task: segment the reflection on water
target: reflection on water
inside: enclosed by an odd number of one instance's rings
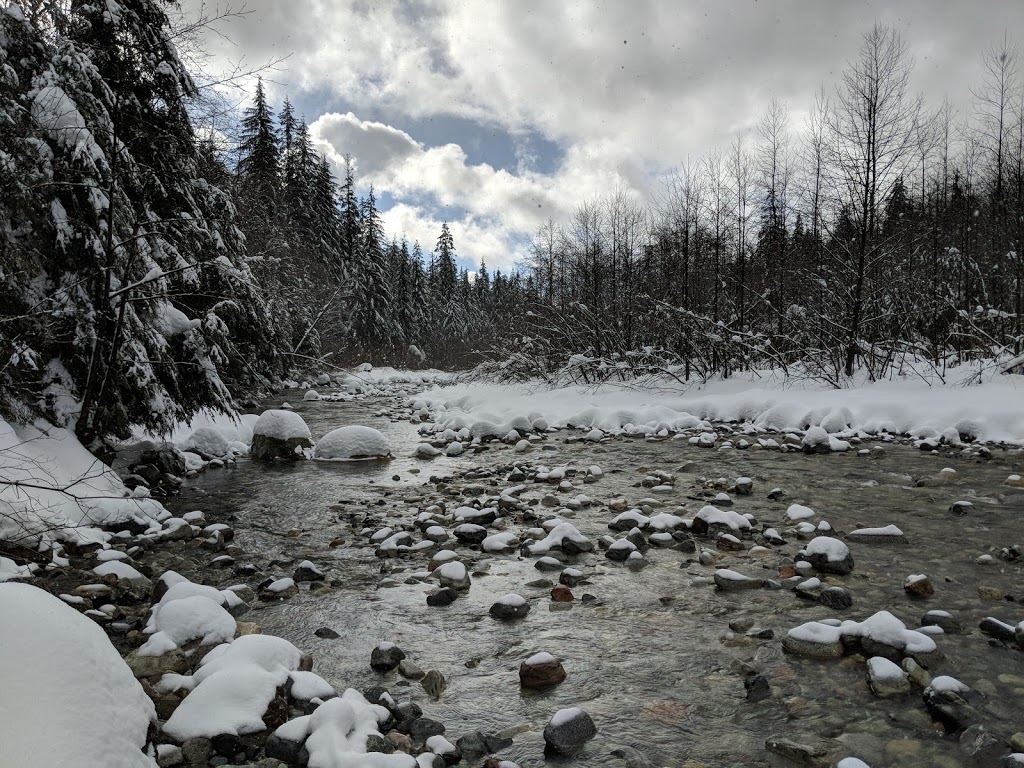
[[[916,692],[903,699],[875,700],[867,689],[865,665],[856,659],[822,662],[784,657],[779,641],[789,627],[835,614],[783,590],[720,594],[706,582],[714,570],[677,551],[651,549],[648,567],[634,573],[595,553],[571,560],[591,578],[573,592],[598,596],[598,603],[553,611],[547,588],[524,586],[547,575],[534,568],[534,560],[488,556],[459,547],[474,577],[470,594],[446,608],[427,608],[424,597],[431,584],[408,579],[428,558],[381,561],[349,522],[349,512],[364,513],[369,528],[408,523],[428,503],[461,499],[448,491],[473,486],[493,492],[506,486],[504,470],[487,479],[433,486],[427,479],[455,475],[474,467],[491,470],[521,461],[552,466],[602,466],[605,478],[580,490],[601,501],[623,495],[633,503],[652,494],[638,485],[645,469],[675,471],[687,461],[695,465],[677,474],[675,491],[658,496],[667,508],[700,509],[697,478],[751,476],[755,483],[753,496],[735,498],[735,509],[785,530],[784,511],[794,500],[811,506],[838,531],[895,523],[908,535],[910,545],[852,545],[857,567],[849,577],[825,579],[850,588],[856,602],[843,618],[862,619],[879,609],[889,609],[913,628],[927,609],[951,610],[967,631],[937,639],[947,659],[940,669],[988,694],[993,727],[1011,733],[1024,723],[1024,652],[991,646],[975,627],[988,614],[1015,623],[1024,618],[1020,602],[983,603],[976,590],[982,584],[1024,598],[1024,571],[1019,563],[975,564],[978,554],[1024,540],[1024,493],[1003,487],[1009,467],[1022,456],[998,452],[993,462],[940,457],[895,444],[873,458],[702,449],[677,441],[618,440],[603,444],[563,443],[569,433],[555,433],[546,442],[557,450],[519,455],[497,444],[483,453],[423,462],[408,458],[418,439],[414,425],[378,414],[393,401],[297,404],[315,437],[352,422],[380,429],[392,443],[397,460],[379,464],[298,463],[255,466],[247,462],[199,477],[174,508],[202,508],[212,520],[234,515],[238,543],[265,575],[291,574],[292,564],[306,557],[325,569],[337,585],[258,609],[251,619],[314,654],[316,671],[339,687],[367,688],[382,681],[367,664],[372,647],[385,638],[400,645],[423,669],[439,669],[449,681],[441,701],[429,701],[420,687],[391,673],[382,680],[395,694],[410,696],[447,728],[450,741],[469,731],[523,730],[501,755],[526,767],[543,765],[541,730],[556,708],[582,705],[598,724],[599,734],[570,765],[621,764],[608,753],[619,745],[634,745],[657,765],[682,766],[689,759],[710,766],[781,765],[763,748],[766,736],[839,738],[849,751],[876,765],[968,765],[956,745],[935,733]],[[543,694],[519,691],[517,669],[523,659],[541,649],[561,657],[570,677],[561,685]],[[794,536],[765,559],[729,554],[722,563],[750,575],[774,577],[781,558],[800,549]],[[486,615],[493,600],[513,590],[531,599],[531,613],[521,622],[501,623]],[[772,699],[747,703],[740,661],[764,672],[773,688]],[[573,523],[588,537],[604,535],[613,513],[594,506],[576,513]],[[901,588],[906,575],[927,573],[937,589],[934,599],[911,600]],[[773,640],[727,636],[729,621],[744,618],[775,633]],[[914,479],[934,477],[946,465],[957,470],[955,478],[931,487],[914,487]],[[946,511],[959,498],[975,502],[971,515],[957,518]],[[324,625],[341,634],[338,640],[321,640],[312,633]],[[765,498],[775,485],[788,493],[781,503]],[[523,499],[554,491],[552,486],[535,486]],[[509,531],[529,527],[510,522]]]

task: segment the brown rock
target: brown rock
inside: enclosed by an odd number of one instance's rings
[[[784,564],[778,568],[778,577],[784,579],[791,578],[797,575],[797,574],[794,564]]]
[[[557,585],[551,591],[551,599],[555,602],[572,602],[575,598],[571,590],[567,587],[562,585]]]
[[[999,601],[1003,600],[1003,593],[999,590],[995,588],[983,585],[977,588],[977,592],[980,599],[986,601]]]
[[[519,673],[521,686],[525,688],[538,689],[549,687],[560,683],[565,680],[567,675],[560,661],[556,659],[539,663],[529,664],[525,662],[520,666]]]
[[[921,598],[932,597],[935,592],[933,584],[926,576],[925,578],[909,581],[904,584],[904,589],[906,593],[912,597]]]

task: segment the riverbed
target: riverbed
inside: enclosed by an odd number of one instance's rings
[[[920,450],[905,441],[866,441],[850,452],[816,455],[768,450],[700,448],[684,440],[617,437],[595,444],[568,430],[549,433],[526,454],[494,441],[484,451],[423,461],[410,456],[420,437],[399,397],[348,402],[300,402],[295,407],[317,438],[336,427],[358,423],[383,431],[397,457],[390,462],[257,464],[241,459],[235,467],[208,471],[189,481],[180,497],[166,504],[175,514],[201,508],[210,520],[230,521],[259,578],[289,575],[306,558],[326,572],[331,586],[258,607],[251,617],[268,633],[280,635],[314,654],[316,671],[338,688],[382,685],[419,703],[426,716],[445,723],[450,741],[469,731],[512,734],[514,744],[499,754],[526,767],[546,765],[541,731],[556,709],[580,705],[596,722],[599,734],[568,765],[621,765],[612,750],[632,746],[657,766],[793,765],[765,749],[766,738],[824,739],[874,766],[952,766],[976,764],[931,722],[917,690],[901,698],[879,700],[869,691],[863,658],[817,661],[784,655],[780,641],[790,627],[828,617],[861,620],[884,608],[915,628],[926,610],[949,610],[964,630],[934,638],[946,659],[933,674],[951,674],[986,695],[986,725],[1005,735],[1024,730],[1024,652],[980,634],[977,624],[988,615],[1013,624],[1024,620],[1024,562],[999,559],[999,549],[1024,542],[1024,492],[1003,483],[1024,458],[1019,450],[994,447],[992,459]],[[538,502],[549,493],[566,500],[583,492],[597,503],[563,515],[592,541],[609,534],[610,500],[625,499],[631,508],[652,497],[657,510],[692,517],[713,495],[743,475],[754,480],[751,496],[732,495],[733,509],[776,527],[788,541],[762,556],[723,551],[715,564],[701,565],[696,554],[652,547],[639,571],[610,561],[599,551],[563,559],[589,576],[568,608],[552,602],[540,579],[558,579],[535,568],[536,558],[487,554],[451,542],[473,574],[469,594],[444,608],[427,607],[425,596],[437,584],[412,577],[430,557],[377,558],[368,534],[384,526],[412,528],[417,513],[434,503],[453,507],[506,489],[512,466],[578,468],[572,491],[539,482],[519,497],[542,517],[559,511]],[[857,565],[849,576],[822,578],[853,593],[853,607],[838,612],[799,598],[788,588],[722,593],[710,581],[717,567],[781,581],[778,569],[802,547],[784,513],[792,502],[808,506],[840,536],[856,527],[898,525],[908,544],[850,544]],[[394,672],[382,676],[369,669],[370,650],[382,640],[396,643],[423,669],[438,669],[449,683],[439,701]],[[520,662],[540,650],[562,659],[569,678],[541,695],[519,688]],[[500,622],[487,615],[492,602],[511,591],[527,597],[532,609],[524,621]],[[747,701],[743,680],[753,669],[767,677],[772,695],[758,702]],[[926,574],[936,589],[925,600],[907,595],[903,583],[910,574]],[[674,487],[656,492],[640,483],[657,469],[674,475]],[[593,464],[605,471],[597,483],[583,485],[582,477]],[[964,499],[973,505],[964,517],[950,513],[950,504]],[[507,530],[520,535],[533,524],[507,519]],[[324,626],[340,634],[338,639],[323,640],[313,633]],[[220,583],[237,583],[241,579],[228,571]],[[785,493],[778,501],[767,497],[776,487]]]

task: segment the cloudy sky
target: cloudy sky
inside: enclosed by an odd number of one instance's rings
[[[246,16],[227,20],[206,40],[214,69],[242,59],[249,65],[287,57],[269,76],[268,91],[276,107],[286,94],[309,123],[320,148],[338,165],[347,152],[356,158],[359,186],[375,185],[389,232],[432,249],[442,221],[449,220],[462,264],[473,269],[480,259],[505,271],[524,255],[529,238],[548,217],[561,218],[578,202],[624,187],[647,195],[665,170],[751,131],[772,96],[786,104],[798,133],[819,86],[830,88],[874,21],[899,27],[915,59],[915,85],[935,105],[947,95],[963,114],[971,112],[971,88],[981,81],[981,53],[994,42],[1024,30],[1024,0],[759,0],[618,0],[583,2],[542,0],[246,0]],[[198,8],[203,0],[184,0],[186,10]]]

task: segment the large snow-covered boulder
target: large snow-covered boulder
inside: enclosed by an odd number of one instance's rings
[[[371,427],[351,425],[332,430],[322,437],[315,446],[314,458],[322,460],[349,461],[392,458],[391,446],[381,432]]]
[[[253,436],[250,451],[251,459],[268,461],[277,458],[288,460],[307,458],[307,451],[313,447],[310,430],[301,417],[292,411],[271,409],[262,413],[253,428]]]
[[[154,761],[144,753],[149,725],[156,718],[153,704],[100,627],[57,598],[36,587],[17,583],[0,584],[0,677],[4,689],[0,701],[0,740],[3,764],[14,766],[107,766],[114,768],[154,767]]]

